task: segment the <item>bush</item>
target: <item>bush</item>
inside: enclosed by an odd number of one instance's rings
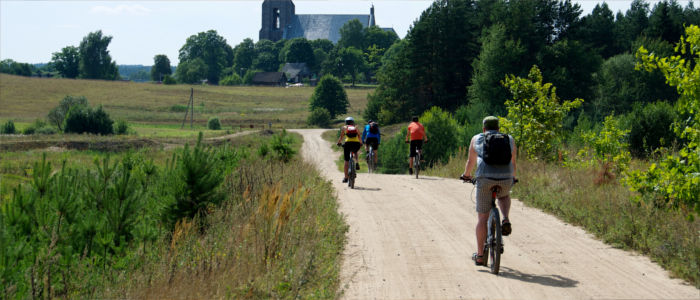
[[[45,122],[42,120],[38,119],[33,123],[24,129],[22,133],[26,135],[28,135],[35,134],[37,131],[39,129],[47,126],[46,122]]]
[[[431,165],[437,162],[446,163],[451,155],[458,147],[458,129],[457,124],[450,114],[436,106],[428,110],[421,116],[420,121],[424,126],[429,142],[424,145],[424,159]]]
[[[66,117],[68,113],[73,107],[78,106],[87,106],[88,102],[86,98],[82,96],[77,97],[69,95],[60,100],[59,105],[51,110],[48,115],[48,119],[51,124],[57,127],[60,131],[64,131],[63,125]]]
[[[271,143],[271,149],[275,152],[277,156],[281,161],[286,162],[290,161],[292,157],[296,154],[296,151],[292,148],[293,138],[287,134],[286,130],[284,130],[278,135],[273,136]]]
[[[168,85],[173,85],[177,83],[175,79],[171,76],[170,75],[166,75],[163,79],[162,82],[163,84]]]
[[[119,135],[123,135],[128,133],[128,131],[129,127],[127,122],[123,120],[120,120],[116,122],[114,126],[114,133]]]
[[[208,129],[213,130],[219,130],[221,129],[221,125],[220,121],[218,117],[210,117],[207,124],[208,125]]]
[[[317,108],[324,108],[328,110],[332,119],[339,115],[347,113],[347,108],[349,104],[347,95],[340,81],[335,76],[327,75],[322,77],[317,87],[315,88],[310,100],[310,110],[312,111]]]
[[[642,158],[647,157],[657,149],[663,146],[668,146],[678,141],[676,135],[672,133],[672,125],[677,115],[676,111],[669,103],[660,101],[654,103],[650,103],[643,106],[639,104],[634,106],[633,111],[625,116],[623,122],[623,127],[630,131],[628,136],[630,149],[633,156]]]
[[[53,127],[49,126],[45,126],[40,128],[39,127],[36,131],[36,134],[52,135],[57,133],[57,130]]]
[[[408,171],[408,154],[409,150],[408,145],[404,142],[407,132],[406,127],[403,127],[400,132],[399,132],[389,139],[382,139],[381,155],[378,156],[379,164],[378,164],[381,172],[391,174],[402,174]]]
[[[241,77],[238,75],[234,73],[222,79],[219,83],[221,85],[226,86],[241,85],[243,81]]]
[[[327,109],[320,107],[318,107],[313,109],[306,122],[310,125],[314,125],[325,128],[329,127],[331,119],[330,113],[329,113]]]
[[[0,133],[5,134],[14,134],[16,133],[16,129],[13,121],[12,120],[8,120],[7,122],[3,124],[2,128],[0,128]]]
[[[101,105],[97,109],[93,109],[87,106],[78,105],[73,107],[68,113],[64,122],[64,133],[89,133],[106,135],[114,133],[113,122],[107,113],[103,109]]]

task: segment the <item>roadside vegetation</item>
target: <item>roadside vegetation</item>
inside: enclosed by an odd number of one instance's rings
[[[20,298],[85,297],[91,298],[136,297],[158,297],[309,298],[334,298],[338,287],[339,256],[343,247],[346,226],[338,213],[331,185],[321,178],[313,168],[296,157],[302,138],[282,132],[243,136],[232,145],[206,146],[200,136],[195,145],[155,155],[150,151],[130,151],[113,154],[93,153],[68,153],[65,160],[55,159],[56,155],[35,154],[32,165],[16,185],[0,185],[2,208],[0,216],[0,232],[3,268],[0,277],[3,297]],[[9,163],[3,160],[3,171],[25,168],[31,159],[19,159]]]

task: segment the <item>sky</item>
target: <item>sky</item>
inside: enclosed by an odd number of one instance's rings
[[[233,48],[247,37],[257,41],[261,24],[261,14],[262,0],[174,1],[59,1],[55,0],[45,1],[0,0],[0,60],[11,59],[19,62],[34,63],[50,62],[52,54],[67,46],[77,46],[88,33],[100,30],[105,34],[113,37],[108,49],[113,59],[119,64],[136,65],[152,65],[154,55],[166,54],[174,66],[178,63],[178,52],[189,36],[212,29],[227,40]],[[339,0],[295,0],[296,14],[369,14],[370,5],[374,5],[377,25],[384,27],[392,27],[402,39],[411,25],[432,2],[423,0],[396,1],[392,0],[357,0],[353,1]],[[631,0],[608,0],[608,4],[613,12],[628,10]],[[584,15],[590,13],[595,5],[604,1],[592,0],[573,0],[581,5]],[[678,1],[684,8],[688,1]],[[651,7],[658,1],[648,1]]]

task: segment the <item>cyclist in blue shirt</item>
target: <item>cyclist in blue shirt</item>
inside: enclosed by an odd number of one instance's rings
[[[369,146],[372,145],[374,152],[374,165],[377,165],[378,150],[380,142],[380,133],[379,128],[377,123],[370,119],[365,126],[362,135],[362,141],[365,145],[366,154],[369,150]]]

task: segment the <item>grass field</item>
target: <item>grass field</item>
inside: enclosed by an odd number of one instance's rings
[[[91,105],[102,105],[113,119],[146,124],[181,124],[190,95],[190,88],[194,89],[195,121],[197,125],[204,126],[209,117],[216,116],[220,118],[223,129],[266,125],[271,122],[274,128],[298,128],[305,127],[308,114],[308,101],[313,92],[313,87],[297,87],[291,88],[244,86],[166,85],[113,81],[57,79],[49,78],[31,78],[0,74],[0,121],[11,119],[17,122],[31,122],[37,118],[45,118],[50,109],[56,106],[61,99],[67,95],[86,97]],[[372,90],[371,88],[347,88],[350,106],[347,114],[359,117],[366,106],[367,96]]]

